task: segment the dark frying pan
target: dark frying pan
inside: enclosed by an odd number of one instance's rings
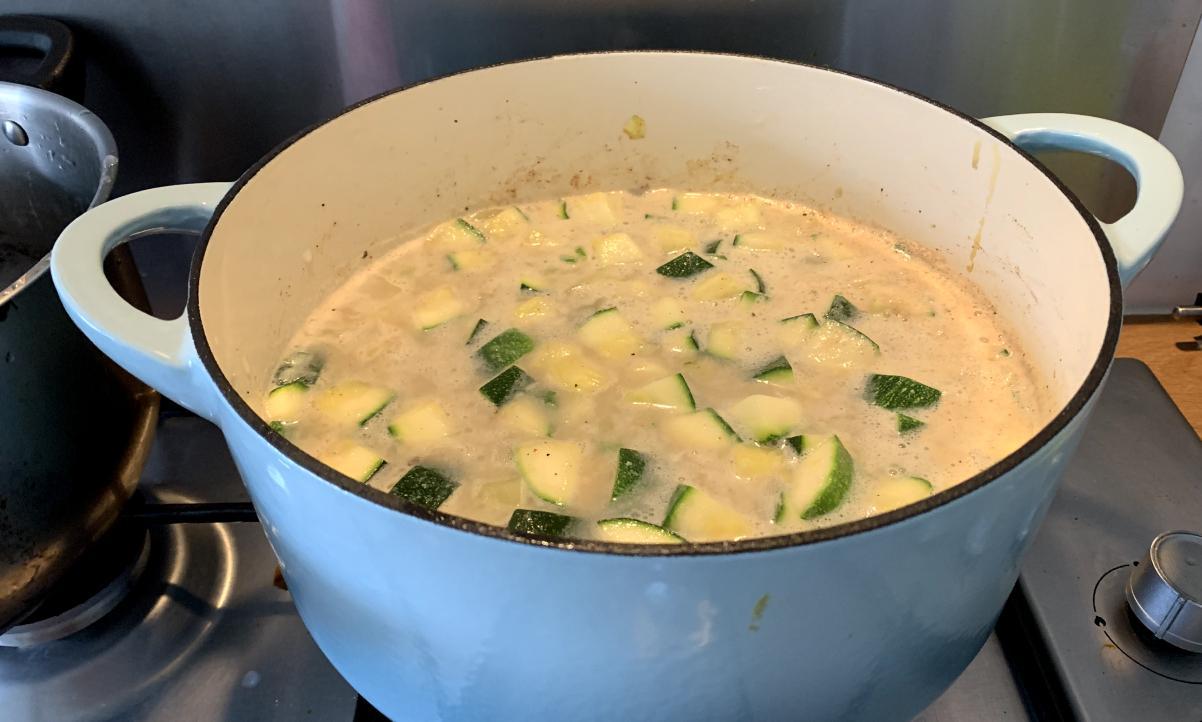
[[[117,170],[116,146],[105,124],[82,106],[46,89],[70,92],[79,88],[71,31],[61,23],[37,17],[0,17],[0,633],[26,617],[85,550],[110,528],[134,489],[151,442],[159,404],[159,396],[109,362],[74,327],[59,304],[45,260],[57,234],[77,215],[108,198]],[[107,267],[111,283],[124,296],[144,308],[147,302],[128,251],[111,255]]]

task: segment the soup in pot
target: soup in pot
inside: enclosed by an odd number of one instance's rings
[[[260,407],[265,420],[298,447],[349,477],[420,505],[532,535],[641,543],[702,542],[787,533],[869,516],[909,504],[966,479],[1021,446],[1042,423],[1041,390],[1018,345],[981,294],[945,270],[922,246],[802,205],[748,195],[659,191],[606,192],[486,210],[449,220],[366,265],[313,311],[292,340]]]

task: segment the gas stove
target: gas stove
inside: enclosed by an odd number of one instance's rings
[[[13,722],[87,720],[155,721],[160,720],[292,720],[355,721],[383,719],[329,665],[304,628],[276,571],[275,558],[257,523],[203,520],[241,518],[236,505],[247,498],[218,429],[195,417],[170,409],[162,415],[155,447],[140,487],[146,504],[225,504],[187,508],[170,524],[148,514],[123,526],[50,609],[0,638],[0,715]],[[1020,581],[989,642],[956,683],[917,719],[924,720],[1202,720],[1202,654],[1190,654],[1155,638],[1127,607],[1126,581],[1144,564],[1151,540],[1163,531],[1202,528],[1202,443],[1145,366],[1133,360],[1118,360],[1113,369],[1079,451],[1026,561]]]

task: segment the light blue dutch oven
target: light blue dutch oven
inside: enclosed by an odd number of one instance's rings
[[[88,212],[64,231],[53,254],[53,273],[65,307],[90,339],[127,370],[223,429],[307,628],[337,669],[380,710],[399,720],[670,720],[905,719],[920,711],[950,684],[980,649],[1017,577],[1020,558],[1040,523],[1112,360],[1121,319],[1121,287],[1143,267],[1178,212],[1182,177],[1173,157],[1149,136],[1106,120],[1054,113],[977,120],[875,81],[808,66],[724,55],[639,52],[547,58],[464,73],[372,99],[284,144],[235,182],[167,187],[130,195]],[[988,295],[1047,380],[1059,411],[1019,450],[956,487],[885,515],[798,534],[737,542],[660,547],[526,541],[494,527],[415,507],[338,474],[270,430],[255,409],[283,346],[314,305],[358,268],[365,250],[374,257],[413,230],[481,205],[643,185],[743,191],[803,200],[925,242]],[[192,271],[188,311],[175,321],[155,320],[124,304],[105,282],[100,259],[128,237],[156,228],[205,229]],[[1018,147],[1076,149],[1115,159],[1135,175],[1140,190],[1134,210],[1114,225],[1100,225],[1066,189]],[[632,142],[620,130],[635,112],[646,120],[646,138]]]

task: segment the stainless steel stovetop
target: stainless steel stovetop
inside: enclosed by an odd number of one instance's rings
[[[1122,585],[1155,536],[1165,530],[1202,528],[1202,444],[1145,366],[1137,361],[1118,360],[1075,460],[1023,567],[1022,578],[993,636],[956,684],[918,718],[925,721],[978,720],[1202,720],[1202,656],[1178,651],[1150,637],[1126,610]],[[98,621],[58,641],[0,650],[0,719],[16,722],[86,720],[159,721],[211,720],[254,721],[312,719],[332,722],[379,719],[320,654],[295,613],[287,591],[276,585],[274,557],[257,523],[211,523],[161,526],[135,533],[128,594]],[[218,429],[194,416],[166,413],[141,487],[148,497],[161,502],[246,500],[245,493]]]

